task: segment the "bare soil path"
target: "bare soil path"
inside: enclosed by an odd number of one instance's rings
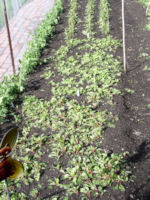
[[[120,114],[120,125],[118,126],[122,139],[121,145],[117,144],[119,142],[113,143],[120,148],[123,147],[131,153],[130,157],[130,161],[132,166],[133,173],[136,177],[136,181],[130,185],[129,185],[124,198],[115,197],[115,199],[135,199],[146,200],[150,199],[150,194],[149,190],[150,184],[150,109],[147,107],[150,102],[150,88],[148,80],[150,76],[150,72],[148,69],[150,65],[150,39],[150,32],[145,29],[147,22],[145,14],[145,9],[139,4],[137,2],[128,0],[129,1],[125,1],[125,10],[126,32],[127,58],[127,68],[128,66],[127,74],[122,76],[122,80],[121,84],[124,95],[122,97],[122,109],[119,110]],[[110,2],[112,10],[112,17],[111,21],[112,27],[112,31],[114,36],[121,39],[122,35],[121,34],[121,1],[112,0]],[[135,92],[132,94],[128,94],[124,88],[129,88]]]

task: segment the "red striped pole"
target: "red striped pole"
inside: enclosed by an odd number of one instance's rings
[[[8,20],[6,6],[5,0],[3,0],[4,8],[5,23],[6,23],[7,32],[9,45],[11,57],[12,66],[13,70],[13,73],[16,74],[16,72],[14,60],[13,52],[11,38],[10,33]]]

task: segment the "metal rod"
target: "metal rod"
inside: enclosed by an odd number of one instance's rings
[[[12,66],[13,70],[13,73],[16,74],[16,72],[14,60],[13,51],[11,39],[10,33],[8,20],[6,6],[5,0],[3,0],[4,8],[5,23],[6,23],[7,32],[9,45],[11,57]]]
[[[147,6],[146,12],[146,16],[148,16],[149,6],[150,8],[150,1]]]
[[[126,63],[126,51],[125,36],[125,21],[124,6],[124,0],[122,0],[122,30],[123,44],[123,60],[124,70],[125,74],[127,70]]]
[[[7,178],[6,180],[5,178],[6,189],[8,197],[8,200],[11,200],[10,197],[8,186]]]

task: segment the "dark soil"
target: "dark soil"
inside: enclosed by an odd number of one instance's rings
[[[101,199],[106,200],[150,200],[150,130],[149,126],[150,122],[150,109],[146,107],[150,102],[150,90],[148,78],[149,78],[150,74],[148,70],[144,71],[145,65],[150,66],[150,58],[141,55],[146,52],[149,56],[150,44],[150,32],[145,29],[146,22],[145,9],[135,1],[127,0],[125,2],[126,40],[127,62],[127,74],[123,73],[118,87],[121,89],[123,95],[115,97],[115,101],[117,105],[115,112],[119,117],[118,121],[115,129],[107,128],[105,132],[103,144],[102,144],[104,148],[115,153],[120,153],[126,151],[130,152],[129,153],[128,161],[131,167],[132,172],[135,177],[135,181],[132,183],[125,183],[126,192],[113,191],[110,187]],[[28,82],[26,90],[23,96],[28,95],[34,95],[39,98],[47,100],[51,99],[51,88],[47,81],[41,77],[48,65],[48,64],[41,66],[37,66],[36,72],[31,75]],[[61,14],[60,23],[56,27],[54,38],[48,41],[47,46],[42,53],[42,58],[48,58],[53,55],[53,49],[56,50],[64,43],[64,31],[67,24],[67,19],[68,5],[67,1],[64,1],[64,13]],[[111,33],[115,38],[122,39],[121,24],[121,0],[109,0],[111,10],[112,8],[110,21],[111,25]],[[56,189],[48,193],[45,178],[47,176],[51,177],[58,176],[57,172],[50,171],[47,169],[41,179],[42,182],[45,186],[41,190],[39,195],[40,199],[50,199],[55,194],[62,196],[64,191]],[[82,21],[84,17],[85,3],[88,1],[79,0],[80,7],[79,12],[81,21],[77,26],[77,30],[76,34],[81,40],[84,35],[80,34],[83,27]],[[10,122],[9,122],[1,126],[0,131],[4,132],[14,125]],[[133,94],[128,93],[125,88],[128,88],[134,90]],[[122,57],[122,49],[120,48],[117,53],[118,55]],[[27,192],[27,187],[22,187],[22,191]],[[94,26],[95,30],[98,29],[97,25]],[[37,130],[38,134],[41,134],[40,130]],[[98,33],[95,37],[99,37]],[[21,110],[21,102],[19,106]],[[76,200],[76,197],[71,198]],[[97,17],[95,14],[95,20]]]
[[[146,24],[145,9],[140,5],[134,1],[126,1],[125,7],[126,35],[127,68],[127,73],[123,75],[120,84],[124,95],[123,95],[118,104],[119,120],[117,128],[112,132],[105,135],[104,143],[110,147],[117,152],[122,149],[129,151],[130,153],[129,161],[132,167],[133,174],[136,176],[134,183],[127,185],[126,191],[124,195],[118,195],[111,193],[110,199],[138,199],[146,200],[150,199],[150,194],[149,189],[150,185],[150,181],[149,177],[150,173],[150,159],[149,155],[150,145],[149,122],[150,124],[149,111],[146,104],[149,104],[150,96],[150,92],[149,83],[147,80],[149,77],[149,72],[144,70],[145,66],[150,64],[149,58],[140,56],[143,52],[148,53],[150,45],[149,40],[150,32],[145,29]],[[112,15],[111,19],[112,31],[114,37],[121,39],[122,35],[121,30],[121,8],[121,1],[112,0],[110,2],[112,10]],[[135,90],[134,94],[127,94],[124,88],[129,88]],[[110,136],[112,136],[111,143],[110,142]],[[107,196],[106,199],[109,199]]]

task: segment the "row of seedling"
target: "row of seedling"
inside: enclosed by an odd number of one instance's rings
[[[109,34],[110,30],[109,17],[109,10],[110,12],[109,4],[107,0],[100,0],[99,9],[99,27],[102,33],[102,34],[107,35],[105,34]]]
[[[77,21],[77,6],[78,8],[77,4],[77,0],[71,0],[70,3],[70,9],[68,15],[68,26],[66,30],[65,29],[65,33],[66,39],[70,39],[74,37],[75,32],[75,28]]]
[[[83,31],[83,35],[84,33],[87,37],[88,38],[92,37],[92,35],[94,35],[93,29],[93,25],[94,11],[94,0],[88,0],[88,1],[85,12],[85,30]]]

